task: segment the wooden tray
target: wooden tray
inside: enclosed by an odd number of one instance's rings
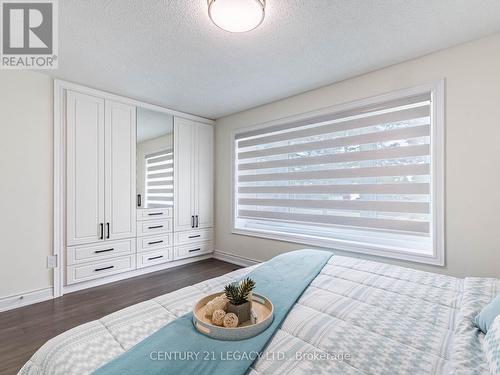
[[[196,303],[193,312],[193,324],[198,331],[210,337],[221,340],[241,340],[256,336],[267,328],[273,322],[273,312],[274,308],[270,300],[263,296],[255,293],[252,294],[252,309],[256,317],[256,323],[254,324],[251,319],[235,328],[229,328],[213,325],[210,318],[205,316],[205,307],[208,302],[218,296],[224,294],[219,292],[205,297]]]

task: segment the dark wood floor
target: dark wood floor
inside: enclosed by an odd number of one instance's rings
[[[71,328],[89,321],[95,320],[120,309],[205,280],[225,274],[241,267],[213,259],[206,260],[173,268],[109,284],[68,294],[60,298],[0,313],[0,374],[15,374],[37,349],[49,339]]]

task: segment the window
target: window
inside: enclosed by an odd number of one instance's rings
[[[443,246],[442,181],[443,83],[436,84],[381,96],[343,106],[241,131],[234,136],[235,161],[234,176],[234,232],[350,251],[366,253],[435,264],[444,264]]]
[[[145,168],[146,172],[145,185],[145,199],[146,207],[153,208],[167,207],[173,205],[173,153],[172,149],[168,149],[145,156]]]

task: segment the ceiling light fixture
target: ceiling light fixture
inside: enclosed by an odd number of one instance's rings
[[[260,25],[264,19],[265,13],[265,4],[266,0],[207,0],[208,4],[208,13],[210,18],[215,25],[224,30],[235,33],[251,31]]]

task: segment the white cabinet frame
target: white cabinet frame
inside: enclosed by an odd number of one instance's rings
[[[74,91],[68,91],[66,99],[67,103],[66,107],[67,137],[66,172],[68,176],[66,186],[68,199],[67,203],[67,244],[73,246],[100,241],[104,231],[105,211],[105,167],[104,163],[105,155],[105,123],[104,119],[105,103],[104,99]],[[85,141],[82,145],[81,140],[91,137],[91,142]],[[85,184],[83,189],[80,187]]]
[[[192,122],[177,118],[174,118],[174,231],[191,230],[193,227],[195,211],[194,203],[195,197],[195,191],[191,188],[195,185],[194,162],[193,152],[196,148],[195,139],[195,130]],[[182,148],[184,155],[179,155]]]
[[[54,269],[53,278],[54,287],[53,292],[53,297],[55,298],[63,295],[65,289],[63,284],[65,263],[64,254],[65,244],[66,206],[66,190],[65,186],[66,176],[66,134],[65,123],[66,91],[69,90],[77,91],[85,94],[98,96],[106,99],[157,111],[169,114],[175,116],[200,122],[206,124],[213,125],[214,122],[211,120],[135,100],[61,80],[54,80],[54,106],[53,110],[54,120],[54,144],[53,148],[54,156],[54,174],[53,209],[54,213],[53,220],[53,255],[57,257],[57,265]],[[153,268],[149,271],[157,270]]]
[[[105,211],[106,239],[113,240],[135,237],[136,227],[136,106],[105,99],[105,182]],[[128,207],[120,202],[130,202]],[[119,125],[115,127],[115,121]]]
[[[209,125],[180,118],[174,118],[174,231],[183,231],[213,227],[214,167],[214,131]]]
[[[194,175],[194,205],[197,218],[197,228],[211,228],[214,224],[214,163],[214,133],[210,126],[202,124],[197,124],[195,130],[196,146]]]

